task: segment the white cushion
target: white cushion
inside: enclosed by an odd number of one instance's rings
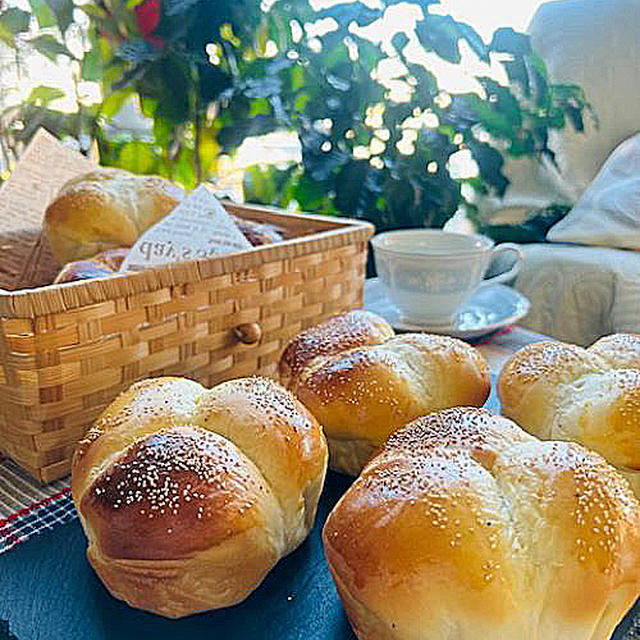
[[[566,242],[640,250],[640,133],[619,145],[610,156],[594,180],[568,215],[553,226],[547,234],[547,241]]]
[[[613,149],[624,140],[640,131],[640,0],[564,0],[543,4],[536,13],[529,27],[534,48],[546,62],[553,83],[568,83],[580,86],[592,104],[599,120],[597,129],[591,119],[586,119],[586,135],[574,131],[570,125],[562,131],[550,133],[550,143],[563,176],[577,199],[587,187]]]

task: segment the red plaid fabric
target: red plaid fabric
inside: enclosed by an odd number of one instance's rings
[[[0,554],[12,548],[33,536],[74,519],[77,515],[71,498],[68,480],[56,482],[46,486],[41,486],[27,474],[10,461],[4,460],[0,462]]]

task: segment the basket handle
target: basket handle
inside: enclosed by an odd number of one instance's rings
[[[234,333],[238,340],[243,343],[249,345],[257,344],[260,340],[262,336],[262,329],[259,323],[246,323],[235,326]]]

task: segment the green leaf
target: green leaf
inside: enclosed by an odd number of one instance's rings
[[[153,131],[156,142],[166,148],[169,146],[174,133],[174,127],[172,122],[161,114],[155,114],[153,120]]]
[[[504,159],[499,151],[487,144],[473,140],[469,140],[468,145],[478,165],[481,177],[491,186],[494,188],[500,197],[504,196],[509,182],[502,172],[502,168],[504,164]]]
[[[464,38],[476,55],[482,60],[489,63],[489,48],[478,33],[469,25],[458,22],[457,25],[457,29],[461,37]]]
[[[298,202],[302,211],[331,213],[336,211],[332,206],[325,182],[314,180],[305,170],[299,178],[291,190],[293,199]]]
[[[92,4],[82,4],[77,7],[88,16],[94,20],[100,20],[105,18],[105,13],[103,9]]]
[[[195,167],[194,150],[183,146],[177,158],[172,162],[171,171],[171,178],[182,185],[187,189],[191,189],[195,187],[197,181]]]
[[[0,19],[0,41],[4,43],[12,49],[16,49],[16,44],[14,35],[8,27],[3,24]]]
[[[49,5],[46,0],[28,0],[30,7],[38,22],[39,28],[46,28],[54,26],[57,24],[56,16]]]
[[[318,20],[328,18],[333,18],[337,23],[345,28],[353,21],[362,27],[366,26],[378,19],[382,18],[382,12],[378,9],[371,9],[358,2],[349,3],[343,2],[321,10],[315,13],[314,18]]]
[[[345,215],[362,219],[368,219],[374,207],[374,203],[382,190],[380,171],[372,167],[367,160],[357,160],[351,159],[340,171],[336,179],[336,188],[335,205],[339,211]]]
[[[45,0],[54,14],[58,25],[63,34],[73,21],[74,0]]]
[[[570,120],[574,128],[578,132],[584,132],[585,128],[581,110],[579,108],[571,106],[567,106],[566,109],[566,113]]]
[[[419,22],[416,27],[416,34],[420,42],[427,51],[432,50],[445,60],[454,63],[459,63],[461,59],[458,43],[458,41],[461,36],[458,29],[458,23],[449,16],[443,16],[432,14],[428,14],[425,19]]]
[[[100,82],[102,79],[102,58],[101,53],[98,47],[95,46],[83,56],[81,67],[81,76],[83,80],[89,81]]]
[[[249,118],[252,118],[259,115],[271,115],[271,110],[269,102],[263,98],[259,98],[261,99],[252,100],[250,105]]]
[[[391,42],[394,48],[398,53],[402,52],[409,41],[408,35],[402,31],[397,33],[392,37]]]
[[[485,90],[490,103],[494,110],[506,117],[511,125],[512,129],[519,128],[522,124],[522,116],[520,104],[509,88],[503,86],[491,78],[486,77],[482,77],[477,79]]]
[[[531,52],[531,45],[529,36],[525,34],[519,33],[510,27],[498,28],[494,33],[490,47],[490,51],[509,53],[522,56],[527,55]]]
[[[143,174],[152,173],[155,169],[157,163],[157,159],[149,144],[139,140],[134,140],[125,144],[122,148],[119,155],[118,162],[119,166],[127,170],[137,174]]]
[[[30,17],[29,13],[14,7],[10,7],[2,12],[0,15],[0,23],[14,35],[27,31],[29,27]]]
[[[529,97],[531,94],[530,76],[524,58],[518,56],[514,56],[514,59],[502,63],[507,73],[510,83],[514,85],[519,85],[522,89],[525,96]]]
[[[55,62],[58,55],[64,55],[72,58],[74,57],[64,44],[60,42],[52,36],[47,34],[43,34],[29,40],[29,44],[40,53],[44,55],[51,60]]]
[[[62,98],[66,95],[64,92],[58,88],[43,86],[38,86],[31,91],[27,99],[28,102],[35,103],[40,102],[38,103],[46,104],[54,100]]]

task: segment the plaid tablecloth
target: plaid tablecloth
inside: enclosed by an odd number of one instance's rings
[[[0,554],[9,550],[32,536],[51,529],[77,517],[71,497],[68,478],[43,486],[9,460],[0,460]],[[545,339],[540,335],[521,328],[511,328],[500,332],[477,344],[489,363],[493,373],[498,373],[507,358],[524,345]]]
[[[46,531],[77,517],[71,497],[68,478],[45,486],[41,485],[16,465],[8,460],[1,460],[0,465],[0,553],[5,552],[36,534]]]

